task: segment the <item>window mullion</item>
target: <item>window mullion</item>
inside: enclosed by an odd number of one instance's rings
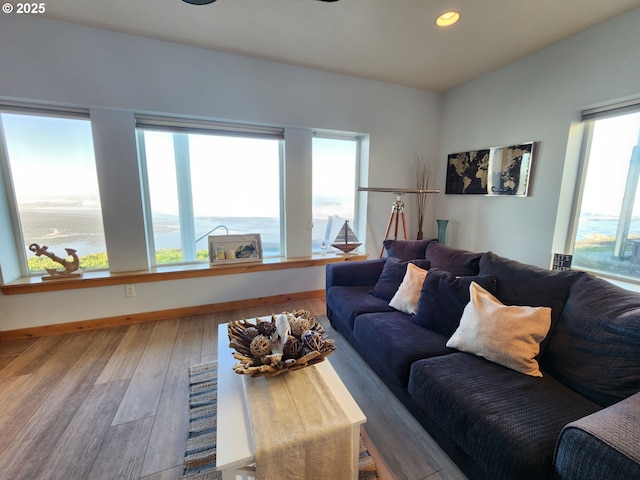
[[[14,187],[12,182],[4,131],[2,116],[0,114],[0,180],[4,180],[4,187],[7,197],[7,207],[8,207],[12,231],[19,235],[14,234],[15,246],[15,253],[18,259],[20,266],[20,276],[28,276],[29,272],[26,253],[24,249],[24,242],[19,214],[17,208],[17,201]]]
[[[145,227],[147,235],[147,246],[150,263],[154,266],[158,265],[155,253],[155,239],[153,229],[153,217],[151,205],[147,159],[145,139],[144,131],[138,129],[137,134],[137,142],[141,179],[143,187],[143,199],[145,223]]]
[[[286,234],[287,218],[286,213],[285,190],[286,182],[285,157],[285,143],[281,140],[279,143],[279,168],[280,194],[279,198],[280,204],[280,210],[279,212],[281,221],[280,222],[280,256],[285,256],[286,248]]]
[[[176,178],[178,186],[178,198],[183,261],[187,262],[196,261],[195,225],[193,204],[191,182],[191,177],[189,155],[189,140],[187,134],[179,133],[173,133],[174,145],[174,150],[176,170]]]

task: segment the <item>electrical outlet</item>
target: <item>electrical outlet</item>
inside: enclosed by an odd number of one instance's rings
[[[135,295],[135,286],[131,285],[126,285],[125,288],[125,296],[128,297],[134,297]]]

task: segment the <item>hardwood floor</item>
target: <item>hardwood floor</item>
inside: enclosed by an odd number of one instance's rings
[[[240,318],[250,318],[267,313],[286,310],[307,309],[317,316],[325,313],[324,300],[315,299],[260,307],[56,336],[35,338],[0,343],[0,480],[122,480],[126,479],[167,480],[180,479],[187,432],[187,368],[193,364],[216,359],[217,324]],[[339,348],[329,359],[368,418],[366,430],[386,466],[384,472],[390,480],[459,479],[465,478],[433,441],[394,398],[336,331],[326,324],[329,335],[338,342]]]

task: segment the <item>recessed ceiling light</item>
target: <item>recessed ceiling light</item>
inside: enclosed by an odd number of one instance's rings
[[[460,13],[455,11],[448,11],[441,14],[436,20],[436,25],[440,27],[448,27],[457,23],[460,19]]]

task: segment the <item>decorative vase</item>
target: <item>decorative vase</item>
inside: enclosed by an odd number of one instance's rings
[[[446,231],[447,225],[449,220],[443,219],[438,219],[437,222],[438,229],[437,236],[438,242],[442,244],[445,244]]]

